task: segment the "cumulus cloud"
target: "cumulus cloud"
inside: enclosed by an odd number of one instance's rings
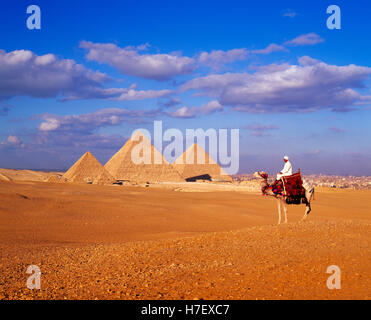
[[[202,52],[199,54],[198,61],[200,65],[205,65],[217,69],[224,65],[238,61],[246,60],[250,56],[254,54],[269,54],[275,52],[283,51],[287,52],[289,50],[283,46],[273,43],[262,49],[249,50],[245,48],[237,49],[233,49],[225,51],[221,50],[213,50],[210,52]]]
[[[178,54],[150,54],[146,53],[142,54],[139,52],[144,48],[136,47],[129,47],[121,48],[114,44],[110,43],[95,43],[87,41],[80,41],[80,47],[87,50],[86,58],[91,61],[95,61],[108,64],[116,69],[123,74],[130,75],[142,78],[158,80],[168,80],[176,76],[190,73],[195,70],[196,66],[194,58],[185,57]]]
[[[371,68],[353,65],[343,66],[329,65],[323,62],[314,62],[314,58],[312,63],[303,65],[293,65],[285,64],[280,67],[276,65],[268,66],[252,74],[248,73],[236,73],[214,74],[190,80],[181,87],[182,91],[196,90],[197,94],[216,98],[223,106],[231,106],[237,111],[260,112],[289,112],[312,111],[329,108],[336,110],[348,107],[371,100],[368,96],[363,96],[355,90],[364,87],[364,81],[371,75]]]
[[[312,45],[324,42],[324,39],[322,38],[318,35],[314,33],[307,33],[309,34],[304,34],[297,37],[291,40],[284,43],[285,45],[298,46]]]
[[[201,114],[210,114],[218,111],[222,111],[223,110],[223,106],[216,100],[214,100],[202,105],[199,110]]]
[[[303,66],[311,66],[319,63],[320,61],[316,59],[312,58],[308,56],[303,56],[298,59],[298,63]]]
[[[118,125],[124,122],[135,123],[143,122],[147,118],[152,118],[162,113],[158,110],[133,110],[114,108],[105,108],[92,113],[77,115],[70,115],[62,116],[46,114],[39,116],[43,121],[38,128],[40,132],[70,132],[91,133],[102,127]]]
[[[184,106],[179,108],[176,111],[172,112],[168,112],[168,115],[175,118],[191,118],[195,117],[196,113],[195,108],[191,108]]]
[[[216,100],[214,100],[206,103],[199,107],[190,107],[184,106],[180,108],[179,108],[175,111],[166,113],[170,116],[176,118],[192,118],[197,116],[198,115],[206,115],[214,113],[223,110],[223,106]]]
[[[60,121],[58,119],[50,117],[46,117],[44,122],[42,122],[39,126],[39,130],[42,131],[52,131],[58,129],[60,125]]]
[[[0,148],[19,148],[17,147],[24,148],[25,146],[24,144],[18,136],[12,135],[8,135],[8,137],[4,140],[0,142]]]
[[[252,50],[251,52],[255,54],[270,54],[270,53],[283,51],[287,52],[290,51],[286,48],[284,46],[273,43],[269,45],[266,48],[262,49]]]
[[[170,90],[165,89],[163,90],[136,90],[137,86],[133,84],[130,88],[126,89],[123,90],[125,90],[116,100],[122,101],[129,100],[140,100],[158,98],[165,97],[171,94],[173,92]]]
[[[100,132],[102,128],[120,125],[124,123],[137,125],[142,124],[164,113],[158,109],[152,110],[133,110],[114,108],[108,108],[99,110],[94,112],[76,115],[68,115],[62,116],[50,114],[42,114],[32,118],[41,120],[36,132],[29,134],[29,142],[26,144],[28,149],[34,151],[40,151],[44,150],[49,153],[55,153],[70,152],[75,153],[77,149],[83,152],[92,149],[102,152],[102,150],[109,150],[106,152],[114,152],[126,141],[120,135],[114,134],[105,134]]]
[[[203,52],[199,55],[198,60],[198,62],[202,65],[206,65],[215,68],[217,68],[222,65],[235,62],[236,61],[245,60],[250,52],[246,49],[242,48],[243,49],[233,49],[225,51],[221,50],[213,50],[209,53],[207,52]]]
[[[249,50],[245,48],[226,50],[228,51],[220,50],[213,50],[210,52],[201,52],[198,57],[198,63],[201,65],[206,65],[210,67],[218,69],[223,65],[231,63],[238,61],[245,60],[250,56],[260,54],[270,54],[276,52],[289,52],[289,49],[284,46],[295,46],[312,45],[325,41],[320,36],[314,33],[307,33],[299,36],[289,41],[287,41],[281,45],[274,43],[269,44],[266,48],[260,49]]]
[[[16,136],[9,135],[7,139],[7,142],[13,144],[18,144],[20,143],[20,139]]]
[[[106,74],[90,70],[70,59],[58,59],[54,54],[48,54],[39,56],[32,52],[27,50],[16,50],[8,53],[0,49],[0,100],[10,98],[16,96],[25,96],[41,98],[61,97],[66,99],[110,98],[119,96],[123,90],[116,88],[104,88],[103,84],[111,80]]]

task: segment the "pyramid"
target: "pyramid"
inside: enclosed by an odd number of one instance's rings
[[[67,182],[67,180],[58,175],[52,175],[48,177],[48,178],[44,180],[45,182],[58,183]]]
[[[206,176],[208,175],[214,180],[232,181],[232,179],[220,166],[217,162],[213,160],[207,152],[197,144],[195,143],[188,148],[185,152],[174,161],[173,166],[180,174],[184,179],[200,176]],[[204,164],[197,164],[197,155],[204,153]]]
[[[104,184],[110,184],[114,182],[113,178],[99,162],[90,152],[86,152],[62,177],[61,179],[65,179],[69,182],[83,183]]]
[[[137,131],[111,159],[104,166],[113,177],[118,180],[126,180],[138,182],[177,182],[184,181],[178,172],[165,160],[161,154],[141,132]],[[148,146],[141,156],[145,157],[147,156],[150,160],[150,164],[143,163],[137,164],[132,161],[131,156],[133,149],[140,143]],[[161,159],[162,164],[155,164],[153,159]],[[136,139],[141,136],[143,138]]]

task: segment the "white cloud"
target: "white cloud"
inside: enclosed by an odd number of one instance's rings
[[[143,48],[135,47],[137,48],[131,47],[121,48],[114,44],[110,43],[105,44],[101,43],[95,43],[87,41],[80,41],[80,47],[89,50],[85,57],[91,61],[95,61],[108,64],[124,74],[135,76],[142,78],[160,80],[167,80],[179,75],[190,73],[196,69],[195,59],[174,54],[140,54],[139,51]]]
[[[63,101],[79,99],[101,99],[126,100],[138,100],[164,97],[170,94],[172,90],[136,90],[136,84],[128,88],[105,88],[104,84],[112,80],[110,77],[103,73],[90,70],[70,59],[58,59],[54,54],[48,54],[39,56],[28,50],[17,50],[7,53],[0,49],[0,100],[4,100],[16,96],[27,96],[41,98],[61,97]],[[6,113],[3,110],[0,114]]]
[[[213,100],[206,103],[199,107],[188,107],[184,106],[180,108],[173,112],[168,112],[167,114],[172,117],[177,118],[192,118],[198,115],[206,115],[214,113],[223,110],[223,106],[216,100]]]
[[[25,146],[25,145],[18,136],[12,135],[8,135],[8,137],[4,140],[0,142],[0,149],[7,148],[5,149],[12,148],[24,148]]]
[[[213,113],[217,111],[221,111],[223,110],[223,106],[216,100],[214,100],[202,105],[199,110],[201,114],[209,114]]]
[[[57,129],[60,125],[60,121],[54,118],[46,118],[44,123],[43,121],[39,126],[39,130],[42,131],[52,131]]]
[[[182,91],[195,90],[197,94],[216,98],[224,106],[231,106],[237,111],[264,112],[312,111],[320,109],[329,108],[336,110],[349,106],[355,105],[361,101],[369,100],[367,96],[363,96],[354,89],[363,88],[363,83],[371,73],[371,68],[353,65],[343,66],[330,65],[307,57],[299,60],[305,65],[293,65],[285,64],[280,66],[274,65],[268,66],[253,73],[236,73],[214,74],[190,80],[181,87]]]
[[[221,50],[213,50],[209,53],[207,52],[203,52],[199,55],[198,62],[201,64],[216,68],[222,65],[235,62],[235,61],[244,60],[246,59],[249,53],[247,49],[241,48],[243,49],[233,49],[225,51]]]
[[[38,128],[40,132],[52,132],[52,131],[61,133],[66,132],[92,133],[102,127],[109,126],[118,125],[124,122],[129,122],[133,123],[142,122],[146,118],[152,118],[162,113],[158,110],[133,110],[114,108],[106,108],[90,113],[78,115],[70,115],[62,116],[46,114],[39,116],[43,121]]]
[[[125,100],[140,100],[158,98],[165,97],[171,94],[173,92],[170,90],[165,89],[163,90],[136,90],[136,85],[132,85],[130,88],[126,89],[125,90],[116,100],[124,101]]]
[[[17,136],[9,135],[7,139],[7,142],[13,144],[18,144],[20,143],[20,139]]]
[[[309,34],[304,34],[297,37],[291,40],[284,43],[286,45],[297,46],[312,45],[324,42],[324,39],[322,38],[318,35],[314,33],[307,33]]]
[[[213,50],[209,53],[210,52],[201,52],[198,58],[199,65],[206,65],[213,68],[217,69],[226,64],[232,63],[238,61],[246,60],[250,56],[254,54],[269,54],[275,52],[285,51],[286,52],[290,50],[281,45],[273,43],[267,46],[267,47],[262,49],[248,50],[245,48],[226,50],[228,51],[218,50]]]
[[[269,54],[274,52],[278,52],[282,51],[286,52],[290,51],[286,48],[284,46],[273,43],[269,45],[266,48],[262,49],[252,50],[251,52],[255,54]]]
[[[319,63],[322,62],[316,59],[314,59],[308,56],[303,56],[298,59],[298,63],[303,66],[311,66]]]
[[[181,107],[180,108],[173,112],[169,112],[168,115],[175,118],[190,118],[194,117],[196,113],[194,108],[190,108],[185,106]]]
[[[54,54],[48,54],[39,56],[32,52],[27,50],[16,50],[8,53],[0,49],[0,100],[10,98],[16,96],[26,96],[42,98],[47,98],[60,96],[65,99],[100,98],[111,98],[120,95],[120,89],[115,88],[105,89],[102,84],[111,80],[108,76],[103,73],[90,70],[70,59],[58,59]]]

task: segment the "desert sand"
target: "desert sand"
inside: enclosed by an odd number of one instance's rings
[[[300,222],[305,206],[288,206],[288,224],[277,226],[276,201],[246,188],[197,183],[161,184],[149,187],[88,185],[84,184],[39,182],[51,174],[25,172],[29,176],[16,179],[16,172],[3,172],[13,180],[0,182],[0,299],[371,299],[371,249],[371,190],[358,190],[317,188],[310,215],[306,221]],[[329,290],[325,284],[329,275],[325,272],[329,265],[338,265],[341,269],[341,290]],[[33,264],[41,268],[41,290],[28,290],[26,268]],[[39,175],[44,177],[38,181],[34,179]]]

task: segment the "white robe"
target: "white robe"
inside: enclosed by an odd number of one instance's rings
[[[282,176],[287,176],[292,175],[292,166],[290,162],[291,161],[287,161],[284,166],[280,173],[277,174],[277,180],[280,180]]]

